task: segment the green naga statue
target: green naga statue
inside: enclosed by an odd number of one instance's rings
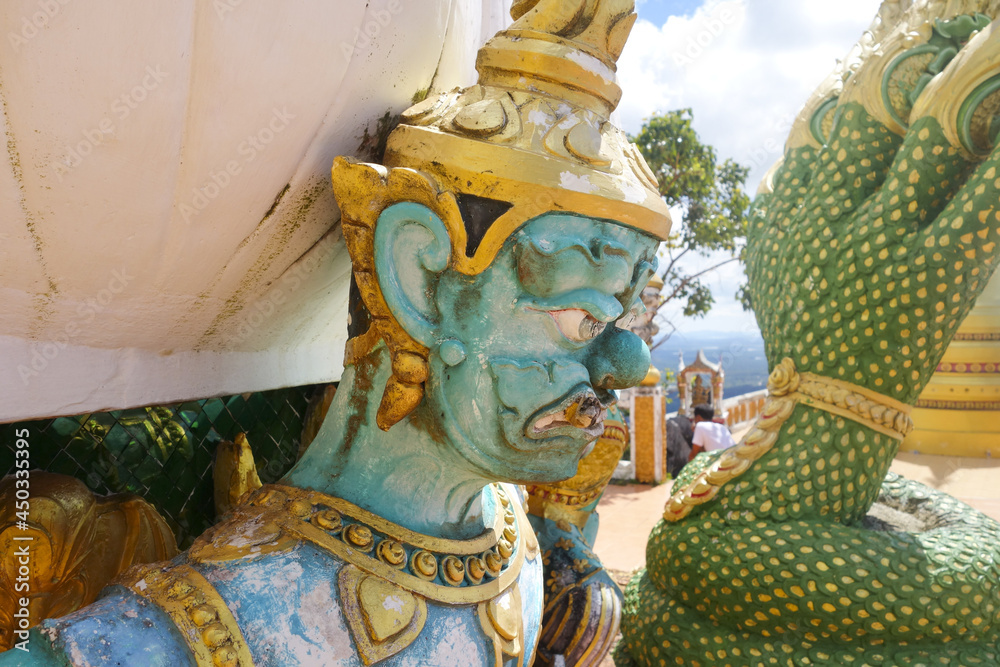
[[[751,293],[771,368],[770,399],[758,424],[739,445],[720,454],[701,456],[682,475],[647,546],[647,568],[628,586],[616,665],[1000,665],[1000,523],[951,498],[886,472],[910,424],[908,412],[1000,258],[1000,152],[995,148],[1000,106],[1000,26],[996,2],[884,2],[878,19],[843,67],[811,99],[792,130],[783,159],[754,202],[747,256]]]
[[[430,98],[407,111],[388,139],[384,166],[338,158],[331,172],[355,279],[345,373],[322,427],[304,456],[279,484],[262,486],[174,560],[132,568],[90,606],[31,630],[28,654],[15,649],[0,656],[5,665],[197,665],[202,666],[531,665],[542,627],[542,558],[514,483],[549,483],[574,476],[578,462],[604,430],[603,419],[619,388],[635,385],[648,372],[650,354],[640,338],[615,324],[641,307],[640,293],[655,268],[657,244],[669,234],[670,217],[639,151],[607,119],[620,98],[614,67],[635,17],[631,0],[526,0],[513,3],[513,25],[490,40],[478,53],[479,84]]]

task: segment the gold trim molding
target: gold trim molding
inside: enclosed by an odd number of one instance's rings
[[[217,667],[253,667],[254,662],[246,641],[232,612],[210,582],[189,565],[180,565],[164,568],[160,565],[139,567],[129,572],[121,583],[139,596],[155,603],[169,615],[192,652],[198,665],[213,665]]]
[[[519,587],[515,584],[506,592],[494,599],[480,603],[477,607],[477,615],[484,634],[492,639],[494,651],[494,664],[499,667],[505,664],[505,655],[517,658],[517,667],[524,667],[525,662],[524,629],[524,621],[522,613],[522,602]]]
[[[196,541],[190,553],[193,561],[220,562],[292,548],[298,541],[306,541],[367,573],[391,582],[405,590],[445,604],[473,604],[494,598],[515,582],[525,560],[532,560],[538,555],[538,547],[520,502],[512,498],[498,485],[491,486],[498,510],[493,526],[478,537],[467,540],[452,540],[423,535],[402,527],[342,499],[317,492],[284,486],[266,485],[249,498],[232,520]]]
[[[1000,401],[980,401],[970,400],[966,401],[960,400],[943,400],[917,399],[916,408],[958,410],[981,411],[1000,411]]]
[[[960,331],[953,336],[952,341],[975,342],[984,342],[982,341],[993,342],[995,341],[1000,342],[1000,332],[971,333],[964,333]]]
[[[857,385],[808,373],[798,373],[792,359],[786,357],[770,374],[768,382],[769,398],[762,411],[761,417],[740,443],[724,451],[718,459],[685,486],[675,491],[667,501],[663,515],[666,521],[676,522],[687,516],[693,508],[714,498],[722,486],[743,474],[753,462],[769,451],[777,440],[780,429],[798,404],[804,405],[846,418],[891,437],[902,440],[913,428],[910,406]]]

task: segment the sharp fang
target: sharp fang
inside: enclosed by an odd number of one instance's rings
[[[574,416],[569,418],[569,423],[578,428],[585,429],[590,427],[594,422],[593,416],[586,414],[575,414]]]
[[[567,423],[562,412],[548,415],[540,419],[535,423],[534,428],[537,433],[559,425],[563,425]]]

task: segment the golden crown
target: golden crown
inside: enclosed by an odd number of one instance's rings
[[[331,173],[345,235],[362,296],[374,319],[376,327],[348,350],[349,356],[361,354],[379,339],[385,339],[394,358],[394,374],[380,408],[380,425],[395,423],[422,398],[422,382],[400,382],[395,370],[397,351],[408,359],[406,375],[415,380],[427,375],[410,368],[414,356],[426,358],[426,350],[406,335],[391,316],[371,271],[372,233],[383,208],[398,201],[417,201],[430,207],[443,221],[452,239],[451,268],[472,276],[488,268],[508,237],[527,221],[551,210],[611,220],[665,240],[671,225],[668,209],[658,192],[657,182],[638,150],[608,119],[622,96],[615,79],[616,63],[636,17],[633,0],[515,0],[510,12],[515,22],[481,47],[477,60],[479,84],[431,97],[403,112],[400,125],[388,137],[384,168],[338,157]]]

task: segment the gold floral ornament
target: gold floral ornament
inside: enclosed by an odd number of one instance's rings
[[[0,650],[11,648],[15,621],[13,617],[19,598],[28,597],[29,622],[32,627],[45,619],[60,617],[93,602],[102,588],[134,564],[152,562],[173,557],[177,552],[174,536],[164,520],[153,507],[138,497],[122,494],[104,497],[96,496],[80,481],[72,477],[35,470],[31,475],[30,511],[25,521],[16,503],[15,476],[6,476],[0,484],[0,602]],[[29,572],[27,582],[17,567],[24,550],[28,551]]]
[[[785,396],[797,390],[800,382],[800,377],[797,372],[793,361],[789,358],[784,358],[771,373],[768,379],[768,392],[771,396],[780,397]]]
[[[442,219],[451,240],[450,269],[474,276],[489,266],[507,239],[525,222],[551,211],[611,220],[665,240],[671,227],[668,209],[659,194],[655,177],[624,133],[607,121],[622,95],[615,79],[616,63],[635,18],[632,0],[530,0],[513,3],[513,24],[486,43],[477,56],[478,85],[429,98],[403,113],[401,125],[388,137],[384,167],[338,158],[332,168],[333,185],[361,296],[373,319],[371,329],[349,343],[347,364],[362,358],[382,339],[391,353],[393,372],[378,412],[378,425],[386,430],[420,404],[427,372],[427,348],[413,340],[393,318],[378,287],[374,271],[373,242],[377,219],[387,206],[403,201],[423,204]]]

